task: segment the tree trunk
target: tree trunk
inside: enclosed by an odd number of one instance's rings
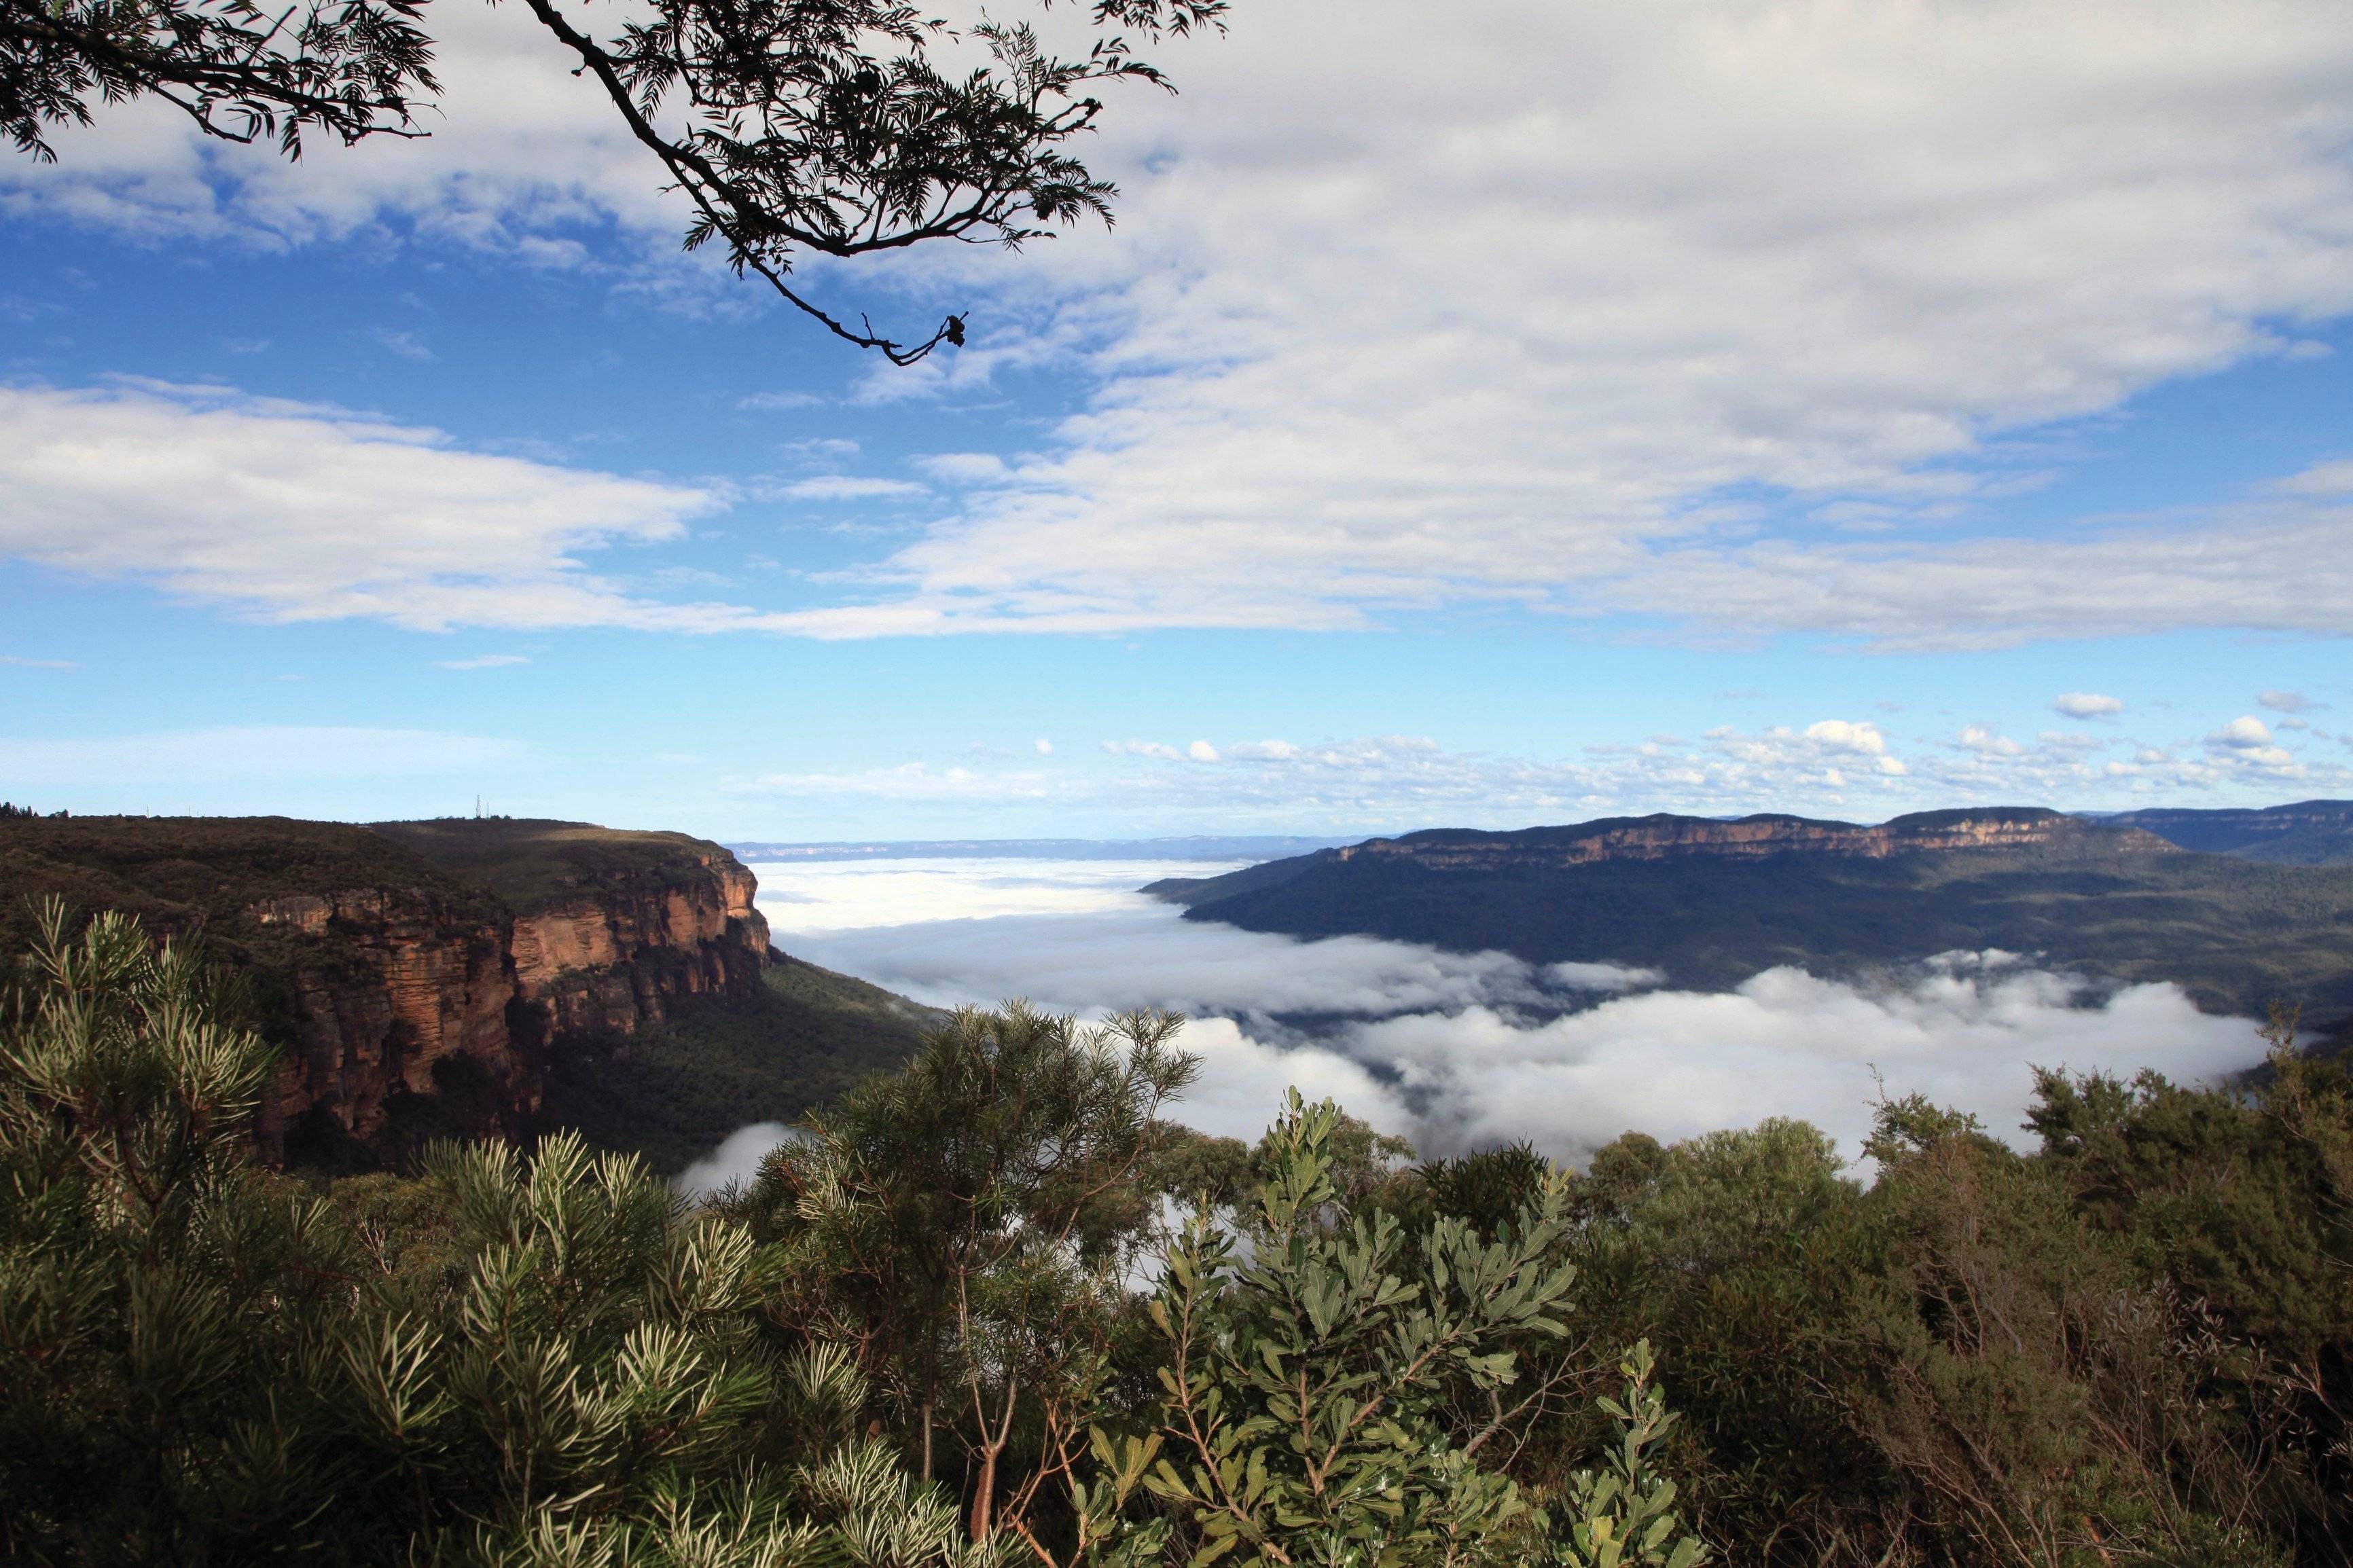
[[[976,1544],[987,1543],[993,1531],[993,1502],[997,1468],[1001,1444],[987,1444],[981,1449],[981,1465],[971,1513],[971,1539]]]

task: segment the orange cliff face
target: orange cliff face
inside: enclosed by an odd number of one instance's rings
[[[528,1008],[541,1009],[549,1034],[627,1034],[662,1016],[664,997],[734,989],[755,981],[768,948],[768,927],[753,902],[757,881],[742,865],[723,852],[704,858],[700,877],[580,893],[514,921],[509,945],[517,999]]]
[[[714,847],[684,865],[670,864],[549,896],[524,912],[482,912],[422,889],[361,889],[260,900],[244,911],[256,924],[300,936],[289,984],[293,1040],[259,1119],[264,1146],[280,1151],[290,1128],[323,1118],[364,1143],[382,1132],[398,1096],[463,1097],[486,1131],[517,1131],[537,1110],[550,1052],[569,1040],[628,1036],[661,1018],[678,996],[735,992],[756,984],[768,951],[768,928],[753,903],[757,882],[733,857]]]

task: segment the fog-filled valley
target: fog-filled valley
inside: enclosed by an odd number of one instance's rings
[[[1880,1098],[1918,1094],[1976,1115],[1997,1135],[2020,1142],[2035,1066],[2129,1076],[2146,1068],[2186,1082],[2221,1081],[2262,1061],[2255,1020],[2203,1015],[2169,984],[2118,986],[2004,953],[1926,955],[1869,982],[1822,979],[1796,967],[1769,970],[1721,994],[1663,990],[1644,970],[1597,963],[1537,966],[1496,952],[1470,954],[1357,936],[1305,941],[1180,920],[1180,910],[1135,890],[1157,878],[1216,874],[1200,863],[978,858],[754,861],[770,928],[786,950],[934,1005],[990,1005],[1013,997],[1088,1016],[1151,1005],[1192,1015],[1184,1043],[1205,1058],[1204,1078],[1173,1110],[1178,1121],[1227,1136],[1254,1137],[1285,1084],[1326,1096],[1434,1155],[1526,1140],[1554,1157],[1576,1161],[1630,1129],[1670,1140],[1782,1116],[1811,1121],[1854,1158]],[[765,1148],[757,1135],[736,1142],[731,1161],[699,1169],[702,1180],[744,1175]]]

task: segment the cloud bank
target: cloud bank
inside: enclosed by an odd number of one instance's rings
[[[1857,1153],[1878,1095],[1917,1092],[1978,1115],[1993,1133],[2017,1141],[2035,1065],[2128,1073],[2147,1067],[2191,1081],[2236,1071],[2262,1059],[2253,1022],[2203,1016],[2169,984],[2105,990],[2089,978],[2049,973],[2017,954],[1941,954],[1871,980],[1836,981],[1778,967],[1722,995],[1652,989],[1659,977],[1618,964],[1533,966],[1502,952],[1462,954],[1361,937],[1307,942],[1182,921],[1082,864],[962,861],[926,873],[968,883],[966,909],[996,910],[986,917],[888,921],[894,871],[860,865],[761,867],[764,906],[787,950],[941,1005],[1018,996],[1083,1015],[1150,1004],[1195,1014],[1184,1042],[1205,1058],[1204,1079],[1176,1114],[1205,1131],[1250,1138],[1265,1126],[1286,1085],[1335,1098],[1383,1128],[1410,1134],[1426,1152],[1445,1152],[1522,1138],[1571,1160],[1630,1129],[1672,1139],[1778,1115],[1809,1119]],[[952,900],[935,885],[905,912],[936,917]],[[845,911],[865,923],[835,928]]]
[[[497,596],[440,585],[408,611],[381,563],[306,570],[113,529],[98,560],[291,615],[775,630],[825,638],[1001,629],[1125,632],[1149,626],[1335,627],[1461,602],[1674,622],[1703,635],[1800,633],[1916,649],[2222,626],[2333,636],[2353,622],[2351,470],[2338,458],[2189,512],[2026,531],[2002,523],[2001,502],[2047,479],[2051,461],[2008,435],[2109,410],[2166,380],[2316,351],[2300,334],[2353,309],[2353,36],[2329,6],[2303,2],[1727,0],[1631,7],[1301,0],[1237,10],[1231,38],[1173,50],[1182,99],[1125,94],[1108,115],[1101,163],[1127,191],[1117,234],[1082,233],[1020,261],[937,253],[858,275],[866,289],[993,299],[963,357],[866,383],[870,398],[963,395],[1010,364],[1079,369],[1093,392],[1030,453],[944,454],[923,466],[944,499],[888,475],[830,482],[829,497],[932,507],[931,527],[832,605],[785,614],[637,604],[555,560],[595,538],[654,537],[691,501],[638,496],[560,538],[525,530],[522,578]],[[404,228],[554,266],[607,269],[619,287],[669,299],[688,264],[666,258],[680,215],[617,121],[521,11],[473,6],[439,17],[448,118],[429,142],[322,150],[299,166],[202,145],[168,113],[111,110],[97,132],[60,137],[61,169],[0,171],[7,201],[145,236],[201,234],[274,246]]]
[[[1079,246],[1105,336],[1096,405],[1003,479],[976,484],[961,516],[892,562],[912,590],[877,605],[875,626],[1353,626],[1389,610],[1481,600],[1863,638],[1880,647],[1968,646],[2218,624],[2337,633],[2347,625],[2348,518],[2325,483],[2233,511],[1987,540],[2000,497],[2038,481],[2041,458],[1998,451],[1997,434],[2104,410],[2159,382],[2293,349],[2296,328],[2353,304],[2353,172],[2347,165],[2353,44],[2320,7],[2276,3],[2226,14],[2189,4],[1852,5],[1844,0],[1719,0],[1669,7],[1289,5],[1238,15],[1233,42],[1182,60],[1184,99],[1112,132],[1137,165],[1119,243]]]
[[[584,567],[581,552],[680,539],[687,520],[715,504],[709,491],[459,449],[440,432],[330,407],[248,397],[226,388],[133,384],[100,391],[0,386],[0,553],[83,574],[147,576],[177,594],[285,622],[365,616],[423,631],[466,624],[529,627],[616,624],[685,630],[713,629],[742,611],[647,603]]]
[[[1568,759],[1453,751],[1426,736],[1389,735],[1310,743],[1285,741],[1121,740],[1103,742],[1092,759],[1043,752],[1011,762],[937,767],[916,762],[846,773],[778,773],[723,779],[722,792],[746,799],[882,799],[913,808],[973,803],[1145,814],[1153,820],[1278,826],[1283,830],[1380,833],[1431,825],[1504,826],[1663,810],[1711,815],[1747,813],[1763,803],[1824,816],[1877,817],[1963,802],[2101,806],[2195,795],[2276,798],[2353,789],[2353,772],[2327,737],[2277,732],[2252,716],[2237,715],[2203,732],[2139,734],[2117,722],[2118,700],[2076,693],[2058,703],[2084,709],[2097,731],[2050,730],[2018,737],[1985,722],[1965,722],[1938,734],[1893,736],[1871,720],[1831,718],[1588,747]]]
[[[1483,1008],[1451,1016],[1418,1015],[1358,1026],[1342,1047],[1346,1055],[1396,1076],[1405,1100],[1419,1109],[1424,1139],[1443,1149],[1526,1139],[1556,1154],[1576,1155],[1631,1129],[1670,1141],[1773,1115],[1799,1117],[1831,1133],[1851,1158],[1858,1150],[1882,1083],[1894,1098],[1914,1092],[1979,1116],[1990,1132],[2023,1146],[2020,1125],[2031,1091],[2030,1065],[2127,1074],[2147,1068],[2192,1082],[2252,1066],[2262,1055],[2252,1021],[2203,1016],[2171,984],[2134,985],[2093,1002],[2082,979],[2039,971],[2008,954],[1949,954],[1873,987],[1832,982],[1790,967],[1766,971],[1725,995],[1660,991],[1621,999],[1537,1026],[1518,1026]]]
[[[791,1130],[779,1121],[746,1124],[730,1134],[711,1154],[690,1164],[676,1179],[676,1184],[686,1193],[699,1196],[712,1194],[732,1184],[749,1186],[768,1153],[791,1140]]]

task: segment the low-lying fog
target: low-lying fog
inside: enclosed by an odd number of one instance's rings
[[[991,1003],[1013,996],[1082,1016],[1153,1004],[1194,1015],[1182,1042],[1205,1058],[1203,1078],[1175,1114],[1204,1131],[1254,1138],[1291,1083],[1312,1099],[1324,1095],[1435,1154],[1525,1137],[1553,1155],[1575,1159],[1631,1128],[1668,1140],[1779,1115],[1807,1119],[1855,1154],[1879,1094],[1920,1093],[1978,1114],[1989,1131],[2021,1144],[2034,1065],[2207,1079],[2258,1062],[2262,1049],[2252,1021],[2202,1016],[2169,984],[2111,988],[2002,953],[1939,955],[1868,984],[1844,984],[1788,968],[1766,971],[1723,995],[1658,989],[1648,972],[1604,963],[1538,967],[1503,953],[1450,954],[1417,945],[1358,937],[1304,942],[1194,921],[1133,889],[1162,876],[1211,876],[1230,867],[1186,863],[965,859],[759,863],[760,905],[786,952],[933,1004]],[[782,1130],[746,1129],[691,1178],[702,1185],[746,1173]]]

